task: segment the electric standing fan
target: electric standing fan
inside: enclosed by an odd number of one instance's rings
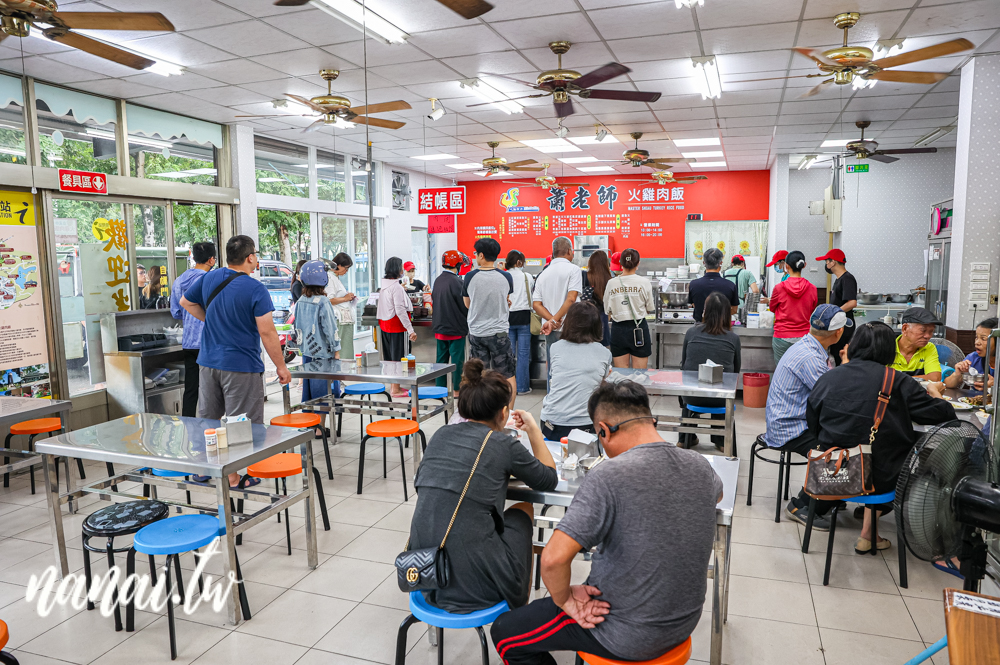
[[[908,549],[917,557],[926,561],[942,561],[958,556],[965,590],[978,591],[980,581],[985,573],[987,546],[979,530],[1000,533],[1000,495],[993,449],[986,436],[970,423],[956,420],[935,427],[927,432],[916,445],[904,464],[898,479],[894,504],[898,530]]]

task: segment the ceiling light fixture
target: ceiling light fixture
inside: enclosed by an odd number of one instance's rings
[[[818,154],[810,154],[804,156],[798,165],[797,170],[809,169],[818,158]]]
[[[865,79],[860,76],[854,76],[852,83],[852,88],[855,90],[860,90],[868,88],[874,88],[878,81],[874,79]]]
[[[684,158],[689,158],[698,159],[714,157],[723,157],[724,153],[721,151],[706,151],[702,152],[683,152],[681,153]]]
[[[457,159],[458,157],[454,155],[442,153],[437,153],[439,154],[435,154],[416,156],[412,156],[411,159],[416,159],[428,161],[440,160],[449,159]]]
[[[884,51],[887,55],[893,48],[898,48],[902,50],[905,38],[901,38],[899,39],[883,39],[876,42],[875,49],[878,53]]]
[[[851,139],[839,139],[835,140],[826,140],[822,142],[821,147],[845,147]]]
[[[561,139],[565,138],[569,134],[569,129],[562,125],[562,120],[561,117],[558,123],[558,127],[554,134]]]
[[[287,108],[288,106],[289,100],[285,99],[272,99],[270,103],[274,109],[283,108]]]
[[[477,97],[486,102],[491,102],[495,108],[503,111],[508,114],[523,112],[523,108],[519,103],[510,100],[500,91],[478,78],[459,80],[460,87],[467,88]]]
[[[577,145],[595,145],[599,143],[612,144],[619,143],[616,138],[605,129],[601,129],[594,136],[572,137],[568,137],[568,140]]]
[[[717,65],[715,55],[707,56],[692,57],[692,63],[695,70],[695,80],[703,99],[716,99],[721,97],[721,81]]]
[[[677,9],[687,8],[691,8],[695,6],[704,7],[704,0],[674,0]]]
[[[444,116],[446,112],[444,107],[435,107],[438,100],[437,98],[429,98],[429,102],[430,100],[432,105],[432,111],[428,114],[427,118],[433,121],[438,120]]]
[[[944,137],[957,129],[957,119],[950,125],[940,127],[920,138],[915,142],[913,147],[924,147]]]
[[[704,168],[724,167],[728,164],[724,161],[716,161],[712,162],[695,162],[690,164],[691,169]]]
[[[463,163],[451,164],[445,165],[449,168],[452,168],[458,170],[481,169],[483,164],[470,162],[468,163]]]
[[[406,42],[409,37],[407,33],[380,16],[370,10],[366,11],[362,4],[353,0],[312,0],[311,4],[340,20],[358,31],[387,44],[401,44]]]
[[[676,147],[688,147],[711,146],[721,145],[721,142],[719,138],[696,138],[692,139],[672,139]]]

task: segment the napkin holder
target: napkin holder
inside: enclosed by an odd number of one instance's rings
[[[226,437],[230,446],[245,443],[253,443],[252,423],[247,419],[242,421],[226,421]]]
[[[380,355],[378,351],[365,351],[362,355],[362,365],[365,367],[379,367],[381,360]]]
[[[722,382],[723,378],[723,365],[716,365],[700,364],[698,371],[698,380],[701,382],[713,384]]]

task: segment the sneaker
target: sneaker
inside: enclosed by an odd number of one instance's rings
[[[786,514],[794,521],[798,522],[803,525],[807,525],[808,516],[808,512],[807,508],[798,508],[792,499],[786,506]],[[813,530],[818,531],[826,532],[830,530],[831,523],[828,517],[818,515],[814,517],[812,526]]]
[[[520,391],[516,394],[521,395],[526,395],[532,393],[532,389],[530,388],[524,391]]]

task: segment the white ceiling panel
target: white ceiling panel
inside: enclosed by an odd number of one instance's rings
[[[221,62],[194,66],[190,69],[195,73],[217,81],[235,84],[253,83],[278,79],[284,77],[283,73],[244,58],[240,58]]]
[[[317,77],[318,83],[303,78],[287,78],[264,82],[243,84],[242,87],[264,95],[270,95],[276,98],[282,98],[286,94],[295,94],[300,96],[311,97],[324,93],[326,89],[325,85],[321,86],[322,80]]]
[[[1000,20],[1000,4],[994,0],[964,0],[956,4],[922,7],[915,8],[904,26],[904,33],[908,36],[934,35],[980,29],[986,26],[995,26]]]
[[[240,12],[248,17],[261,17],[293,13],[296,12],[306,11],[310,8],[308,5],[297,7],[283,7],[274,5],[274,0],[213,0]]]
[[[584,15],[578,12],[554,16],[545,16],[492,23],[493,28],[509,42],[519,49],[528,49],[545,47],[550,41],[567,40],[573,42],[589,42],[598,40],[598,35]],[[567,64],[573,61],[566,59]]]
[[[508,50],[512,47],[508,42],[485,25],[469,25],[460,27],[417,34],[412,36],[409,43],[437,58],[441,58],[472,55],[478,53],[494,52]]]
[[[739,75],[759,72],[784,71],[788,66],[792,52],[787,50],[773,50],[754,53],[743,53],[717,56],[717,62],[721,76]],[[741,76],[741,78],[757,78],[752,76]]]
[[[322,49],[316,47],[254,57],[249,60],[272,70],[293,76],[302,76],[317,75],[320,69],[338,69],[342,71],[355,68],[355,65]]]
[[[688,32],[696,29],[691,12],[678,11],[673,3],[664,2],[631,5],[604,9],[594,9],[587,13],[605,39],[627,39],[648,36]]]
[[[305,48],[309,44],[261,21],[252,20],[240,23],[196,30],[187,31],[185,35],[239,56],[248,57]]]
[[[738,105],[719,107],[718,112],[720,117],[747,117],[755,115],[775,115],[779,110],[779,104],[775,103],[767,104],[760,104]]]
[[[323,49],[359,67],[363,65],[366,56],[369,67],[403,63],[410,63],[429,59],[431,56],[408,44],[387,44],[371,39],[367,40],[367,47],[360,38],[355,41],[332,45]]]
[[[370,68],[370,72],[382,77],[398,85],[404,85],[437,82],[453,80],[456,76],[454,71],[445,65],[437,61],[422,61]]]
[[[235,86],[223,86],[216,88],[208,88],[189,91],[188,94],[193,97],[217,104],[228,106],[234,106],[240,104],[263,103],[269,103],[270,97],[242,88]]]
[[[511,51],[475,53],[467,56],[443,58],[442,62],[457,71],[464,76],[470,78],[477,77],[484,73],[511,74],[534,70],[533,65],[518,52],[511,50]]]
[[[135,12],[162,12],[168,14],[171,22],[178,31],[182,31],[218,25],[224,25],[245,20],[246,14],[234,10],[222,3],[203,0],[171,0],[167,6],[162,0],[101,0],[101,4],[116,11]],[[95,11],[96,7],[73,6],[69,11]]]
[[[738,27],[765,23],[798,21],[802,4],[785,0],[756,0],[749,2],[742,0],[718,0],[698,10],[699,24],[702,30],[731,27]]]
[[[489,12],[488,21],[496,21],[574,12],[578,10],[575,0],[545,0],[541,2],[537,0],[501,0],[494,3],[494,9]]]
[[[793,45],[797,24],[793,22],[785,22],[747,27],[735,27],[701,31],[703,43],[706,53],[721,54],[760,51],[763,44],[769,51],[778,48],[791,48]]]
[[[175,64],[187,67],[196,65],[229,60],[235,55],[182,34],[170,34],[137,39],[125,43],[126,47],[133,48],[152,57],[162,59]]]
[[[608,45],[621,62],[627,63],[687,58],[700,55],[697,36],[696,32],[686,32],[664,36],[649,36],[609,41]]]
[[[0,69],[17,74],[23,74],[35,77],[39,79],[59,84],[70,84],[78,82],[106,78],[91,71],[59,63],[42,56],[33,56],[24,59],[18,58],[0,60]]]
[[[126,77],[122,80],[136,83],[160,89],[180,92],[207,87],[218,87],[221,82],[187,71],[183,76],[164,76],[153,73],[144,72],[136,75]]]
[[[589,42],[573,42],[569,52],[563,56],[563,67],[583,72],[605,64],[614,60],[614,56],[602,42],[593,41]],[[532,70],[542,71],[557,68],[557,58],[546,45],[535,48],[521,48],[520,51],[533,66]],[[621,62],[626,62],[625,58],[615,53],[619,57]]]
[[[908,14],[907,10],[863,14],[860,21],[849,32],[849,44],[873,47],[876,40],[892,38],[899,29]],[[833,24],[832,18],[803,21],[796,46],[812,47],[841,45],[843,32]]]
[[[771,114],[769,115],[765,115],[742,117],[738,117],[724,118],[720,119],[721,126],[725,128],[748,127],[773,127],[775,123],[775,115]]]
[[[126,99],[163,92],[152,87],[129,81],[128,79],[118,79],[108,78],[93,81],[83,82],[73,86],[76,88],[101,95]]]
[[[410,34],[431,30],[466,25],[469,23],[464,18],[434,0],[407,0],[403,3],[399,0],[366,0],[366,6],[372,11]]]
[[[316,46],[322,46],[360,40],[361,32],[319,9],[308,9],[304,11],[274,16],[263,19],[265,23],[289,35],[293,35],[298,39]],[[283,47],[280,51],[289,50]]]

